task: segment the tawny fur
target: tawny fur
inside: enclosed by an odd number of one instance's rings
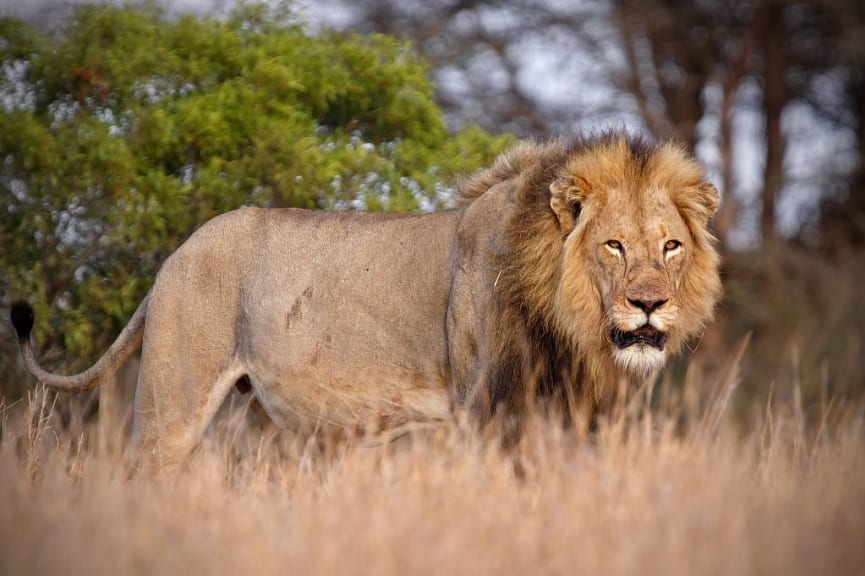
[[[719,206],[717,191],[705,181],[704,170],[676,145],[651,143],[616,132],[597,137],[520,144],[462,185],[457,210],[425,216],[243,209],[220,216],[203,226],[166,261],[152,289],[123,333],[93,368],[73,377],[44,372],[35,359],[26,333],[18,334],[26,367],[41,381],[58,390],[81,390],[98,385],[144,342],[135,403],[134,441],[145,463],[157,469],[176,468],[191,452],[221,402],[236,383],[251,391],[276,424],[352,426],[446,417],[454,410],[468,410],[480,424],[499,416],[516,432],[528,405],[538,400],[589,420],[607,407],[619,387],[647,377],[709,321],[721,292],[718,255],[707,223]],[[609,334],[634,334],[642,326],[665,336],[665,350],[642,343],[617,349]],[[17,308],[17,327],[26,327],[27,309]]]

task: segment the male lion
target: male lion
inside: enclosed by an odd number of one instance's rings
[[[700,166],[679,147],[614,132],[595,137],[518,145],[461,187],[458,209],[426,215],[347,213],[245,208],[219,216],[202,226],[163,264],[150,291],[116,341],[93,367],[73,377],[47,373],[35,360],[28,337],[34,318],[27,303],[14,304],[11,313],[26,368],[43,384],[57,390],[76,391],[94,388],[143,345],[134,409],[134,444],[152,467],[173,469],[187,458],[233,385],[249,388],[277,426],[321,422],[351,427],[377,419],[391,423],[419,419],[447,419],[454,409],[465,409],[482,423],[497,415],[516,425],[533,397],[569,403],[589,418],[607,406],[621,383],[646,378],[709,321],[720,293],[719,258],[707,225],[718,206],[718,195]]]

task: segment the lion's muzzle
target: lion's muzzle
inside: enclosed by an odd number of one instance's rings
[[[622,331],[617,328],[613,328],[610,335],[612,342],[616,345],[618,349],[624,349],[636,344],[646,344],[663,352],[667,337],[668,335],[648,323],[632,331]]]

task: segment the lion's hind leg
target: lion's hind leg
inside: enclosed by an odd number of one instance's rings
[[[137,462],[146,473],[153,475],[175,475],[181,471],[198,445],[207,427],[236,382],[245,374],[245,368],[239,360],[231,359],[222,369],[203,363],[194,369],[189,367],[166,374],[159,370],[148,370],[147,359],[143,358],[135,400],[133,445]]]

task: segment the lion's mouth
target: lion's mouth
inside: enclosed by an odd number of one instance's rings
[[[646,324],[632,331],[622,331],[617,328],[613,328],[610,335],[612,342],[616,345],[618,349],[623,349],[631,346],[635,344],[645,344],[653,347],[663,352],[667,337],[666,333],[659,330],[649,324]]]

